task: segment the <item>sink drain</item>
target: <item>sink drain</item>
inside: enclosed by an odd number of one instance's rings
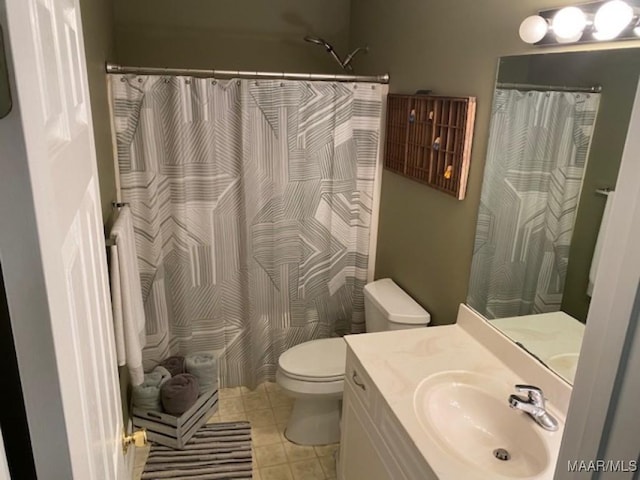
[[[493,450],[494,457],[502,461],[506,461],[510,460],[511,456],[509,452],[506,449],[500,448]]]

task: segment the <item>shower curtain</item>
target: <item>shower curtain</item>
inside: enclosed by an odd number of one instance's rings
[[[373,195],[378,161],[381,114],[386,87],[375,84],[257,80],[218,80],[184,77],[114,75],[110,78],[122,201],[129,203],[133,214],[146,318],[147,347],[143,353],[147,369],[170,354],[215,350],[220,356],[220,377],[222,386],[254,385],[274,377],[280,353],[303,341],[364,330],[363,287],[367,280]]]
[[[585,167],[601,95],[569,92],[541,92],[497,89],[495,93],[489,142],[473,257],[468,300],[468,304],[488,318],[501,318],[560,310],[569,255],[569,250]]]

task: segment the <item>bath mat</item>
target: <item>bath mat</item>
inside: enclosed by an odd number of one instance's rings
[[[148,480],[174,479],[187,480],[203,480],[207,479],[224,480],[229,479],[240,480],[245,479],[250,480],[252,476],[251,429],[249,422],[206,424],[196,432],[186,445],[184,450],[177,450],[157,444],[151,446],[150,453],[141,478]]]

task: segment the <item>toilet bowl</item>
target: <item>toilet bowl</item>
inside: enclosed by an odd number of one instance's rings
[[[324,445],[338,442],[340,437],[339,425],[342,395],[344,388],[344,379],[346,355],[346,344],[342,338],[330,338],[310,341],[298,345],[286,351],[280,356],[276,380],[284,392],[295,399],[294,406],[284,433],[287,439],[299,445]]]
[[[293,347],[282,354],[279,358],[276,381],[285,392],[295,400],[292,412],[285,430],[285,435],[291,442],[302,445],[324,445],[338,442],[340,438],[340,427],[341,401],[344,388],[344,381],[346,357],[346,344],[343,338],[330,338],[309,341]],[[367,332],[423,327],[430,323],[430,315],[405,292],[390,279],[383,279],[368,284],[364,287],[365,305],[365,318]]]

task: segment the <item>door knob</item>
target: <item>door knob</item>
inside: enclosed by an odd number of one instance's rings
[[[131,445],[135,445],[137,447],[142,447],[148,444],[146,429],[142,429],[134,432],[130,435],[123,435],[123,450],[126,455],[128,449]]]

